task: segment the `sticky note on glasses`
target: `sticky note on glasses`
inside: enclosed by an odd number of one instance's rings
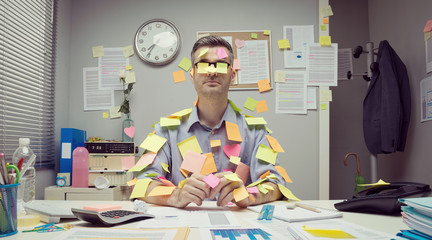
[[[273,205],[264,205],[261,210],[257,219],[260,220],[268,220],[268,221],[272,220],[273,215],[275,206]]]
[[[227,63],[218,62],[217,65],[216,72],[219,73],[225,74],[227,73],[228,65]]]
[[[197,65],[198,70],[196,71],[199,73],[207,73],[207,69],[209,66],[209,64],[207,63],[203,63],[199,62]]]

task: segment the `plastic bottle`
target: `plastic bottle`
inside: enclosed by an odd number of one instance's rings
[[[18,201],[20,201],[22,197],[23,202],[28,202],[35,199],[35,176],[36,172],[34,166],[34,161],[28,168],[26,172],[20,178],[20,185],[17,191],[23,195],[18,197]],[[29,161],[31,157],[34,153],[30,148],[30,138],[19,138],[19,147],[15,151],[13,155],[12,160],[13,164],[17,166],[20,160],[23,159],[23,163],[22,168],[23,169]]]
[[[88,186],[88,178],[89,158],[89,154],[88,150],[84,147],[78,147],[73,151],[72,162],[72,187],[77,188],[87,188]]]

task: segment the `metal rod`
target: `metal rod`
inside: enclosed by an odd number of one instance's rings
[[[374,46],[373,42],[370,42],[366,43],[366,51],[368,52],[367,57],[367,69],[368,77],[372,78],[372,71],[370,67],[371,65],[374,61]],[[378,181],[377,172],[377,155],[373,154],[372,153],[370,157],[370,161],[371,167],[370,165],[371,173],[371,183],[374,183]],[[370,84],[370,80],[368,83],[368,88]]]

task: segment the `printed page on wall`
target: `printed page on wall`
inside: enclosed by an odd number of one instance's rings
[[[313,25],[305,25],[303,26],[283,26],[283,35],[284,39],[288,39],[291,47],[290,49],[284,49],[284,68],[302,68],[306,67],[306,49],[308,44],[314,43],[314,30]]]
[[[432,77],[429,77],[420,81],[420,92],[421,122],[428,121],[432,120]]]

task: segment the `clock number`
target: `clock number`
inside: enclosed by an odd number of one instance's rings
[[[161,28],[161,24],[159,23],[157,23],[156,26],[156,28]]]
[[[165,53],[164,55],[163,53],[163,57],[166,58],[169,56]]]
[[[146,36],[147,34],[147,32],[145,31],[141,33],[143,34],[141,35]]]
[[[148,30],[151,31],[152,30],[152,26],[148,26]]]
[[[159,56],[155,56],[155,60],[159,60]]]
[[[143,52],[145,52],[147,50],[144,46],[141,50]]]
[[[171,49],[168,51],[173,52],[174,51],[173,48],[169,48]]]
[[[143,40],[141,39],[139,39],[139,43],[142,44],[143,42]]]

